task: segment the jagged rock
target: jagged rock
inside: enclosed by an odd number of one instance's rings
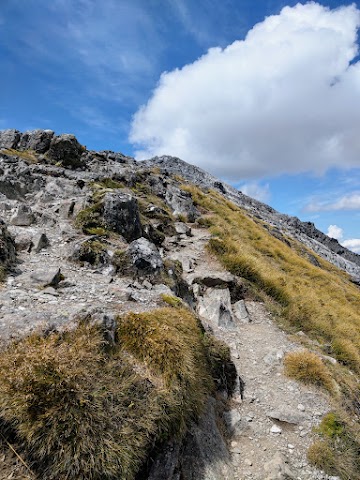
[[[155,245],[150,242],[146,239],[142,237],[130,243],[127,253],[131,260],[132,265],[140,272],[152,274],[160,272],[163,268],[163,262],[158,250]]]
[[[267,416],[272,419],[291,424],[296,425],[304,421],[305,417],[305,416],[300,414],[289,411],[285,409],[279,410],[272,410],[268,412],[267,411]]]
[[[273,458],[273,459],[268,462],[264,465],[264,469],[266,473],[266,476],[264,480],[296,480],[297,477],[295,473],[292,472],[289,466],[286,457],[282,453],[278,452]]]
[[[172,210],[174,215],[178,216],[182,215],[186,217],[189,222],[194,222],[199,215],[195,207],[191,197],[191,194],[187,192],[181,190],[177,187],[169,184],[165,196],[165,200]]]
[[[62,278],[61,272],[60,268],[51,268],[49,269],[40,269],[33,272],[30,275],[31,280],[35,283],[43,287],[51,286],[55,286],[59,283]]]
[[[52,138],[49,149],[47,152],[47,157],[56,163],[60,162],[63,167],[73,168],[80,167],[84,165],[84,163],[81,158],[84,149],[83,148],[74,135],[67,134],[63,134]]]
[[[9,267],[15,262],[16,258],[16,251],[14,239],[12,237],[9,233],[6,226],[4,222],[0,218],[0,276],[1,274],[1,270]]]
[[[17,148],[18,143],[20,139],[20,132],[14,129],[10,129],[6,130],[0,131],[0,148],[13,149]]]
[[[24,150],[32,150],[38,153],[42,154],[49,150],[50,144],[54,136],[54,132],[51,130],[32,130],[34,131],[29,131],[22,134],[18,146],[19,149]]]
[[[239,322],[244,323],[250,323],[251,321],[249,314],[247,310],[246,305],[244,300],[240,300],[231,306],[235,317]]]
[[[35,235],[32,240],[34,247],[33,247],[35,252],[38,253],[43,249],[48,247],[50,244],[50,242],[48,238],[45,233],[39,233]]]
[[[197,311],[199,315],[211,325],[219,326],[225,328],[234,328],[235,324],[232,313],[230,292],[228,288],[222,289],[208,288],[202,297],[199,297]]]
[[[142,236],[142,228],[140,220],[138,205],[136,198],[129,194],[125,193],[107,193],[104,198],[103,205],[103,217],[106,228],[121,234],[128,242],[139,238]]]
[[[35,219],[34,215],[31,208],[28,205],[24,204],[20,204],[17,208],[13,216],[11,217],[10,222],[12,225],[19,226],[29,226],[33,224]]]

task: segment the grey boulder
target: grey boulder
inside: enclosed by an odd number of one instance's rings
[[[50,148],[50,144],[54,136],[54,132],[51,130],[32,130],[34,131],[29,131],[22,134],[21,137],[18,148],[22,150],[32,150],[40,154],[45,153]]]
[[[159,252],[154,244],[153,244],[146,239],[142,237],[132,242],[129,246],[127,253],[133,266],[140,272],[148,273],[152,274],[160,272],[163,268],[163,262]]]
[[[47,269],[40,269],[33,272],[30,275],[31,280],[36,284],[43,287],[52,286],[56,286],[61,281],[62,277],[60,268],[51,268]]]
[[[24,204],[20,204],[17,208],[14,214],[11,218],[10,220],[10,224],[17,226],[29,226],[34,222],[35,218],[33,213],[31,209],[28,205]]]

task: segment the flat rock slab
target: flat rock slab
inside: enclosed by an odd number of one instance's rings
[[[229,286],[235,282],[235,276],[228,272],[224,271],[222,272],[215,272],[211,273],[201,276],[194,276],[192,280],[192,284],[197,283],[203,285],[207,287],[225,287]]]
[[[60,268],[51,268],[47,270],[43,269],[37,270],[31,273],[30,277],[33,282],[39,285],[44,287],[51,286],[55,286],[59,283],[62,278],[61,272]]]
[[[267,417],[276,420],[290,424],[297,425],[304,421],[306,419],[305,415],[295,412],[290,412],[285,409],[280,410],[271,410],[267,412]]]

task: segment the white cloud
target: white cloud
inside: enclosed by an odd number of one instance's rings
[[[282,13],[267,18],[252,29],[243,41],[236,41],[225,49],[213,48],[195,62],[180,69],[163,73],[151,98],[134,116],[130,139],[138,148],[138,159],[155,155],[168,154],[180,157],[233,182],[246,178],[290,172],[312,171],[321,172],[332,166],[350,167],[360,165],[360,63],[350,64],[357,54],[357,31],[360,21],[360,12],[354,5],[332,10],[315,3],[283,8]]]
[[[360,254],[360,239],[350,239],[342,242],[341,241],[342,245],[356,253]]]
[[[345,195],[333,202],[320,203],[316,202],[311,202],[305,207],[305,211],[315,212],[322,211],[333,211],[356,210],[360,210],[360,193],[350,193],[352,194]]]
[[[342,228],[341,228],[336,225],[329,225],[327,233],[328,236],[335,239],[340,240],[341,240],[343,236],[343,232]]]
[[[244,194],[248,196],[256,199],[262,202],[268,202],[270,198],[270,195],[269,184],[262,185],[257,182],[249,182],[239,186],[239,190],[241,190]]]

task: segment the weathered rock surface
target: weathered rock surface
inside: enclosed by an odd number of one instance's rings
[[[162,270],[163,266],[163,262],[159,252],[155,245],[150,242],[143,237],[139,239],[134,241],[130,244],[127,252],[131,260],[132,265],[141,273],[150,274],[154,274],[158,273]]]
[[[35,218],[33,213],[31,207],[25,204],[20,204],[17,208],[14,214],[10,219],[10,223],[13,225],[18,226],[29,226],[34,222]]]
[[[0,223],[0,265],[12,268],[0,289],[0,345],[38,330],[45,332],[71,328],[78,318],[88,315],[103,328],[105,341],[113,342],[116,334],[116,315],[131,311],[144,311],[165,305],[163,295],[176,295],[201,314],[204,325],[229,347],[239,375],[236,393],[228,404],[226,392],[219,393],[222,401],[216,404],[210,400],[199,423],[192,425],[183,443],[170,442],[154,463],[148,480],[168,479],[221,480],[225,479],[258,480],[288,477],[304,480],[330,480],[327,476],[308,465],[305,452],[312,440],[312,430],[330,407],[325,396],[313,389],[298,384],[284,377],[282,361],[285,353],[295,348],[291,340],[277,328],[261,303],[249,301],[237,278],[227,273],[207,252],[205,246],[210,237],[209,231],[183,221],[175,223],[168,210],[193,222],[198,213],[189,195],[181,190],[179,181],[168,176],[165,171],[176,173],[201,186],[215,189],[256,215],[277,225],[281,234],[290,235],[286,217],[236,191],[193,166],[172,158],[139,163],[124,155],[108,151],[98,152],[85,151],[71,138],[40,131],[21,133],[12,131],[0,134],[0,145],[21,151],[31,150],[31,161],[15,152],[0,155],[0,212],[7,224],[18,214],[20,205],[28,206],[33,217],[31,225],[22,225],[17,222],[7,228]],[[94,203],[94,185],[102,186],[100,198],[109,206],[105,217],[118,226],[113,231],[86,235],[75,224],[78,213]],[[74,262],[73,251],[90,241],[95,242],[95,262]],[[347,267],[349,261],[317,240],[319,246]],[[222,418],[227,421],[229,449],[221,436]],[[113,267],[116,258],[131,263],[129,270]],[[131,206],[123,216],[121,196]],[[167,207],[157,207],[152,196],[157,196]],[[160,166],[160,174],[148,169],[154,166]],[[273,460],[278,450],[283,456],[281,460]],[[141,225],[135,196],[141,207]],[[12,235],[16,238],[17,263]],[[118,184],[113,190],[109,178]]]
[[[20,132],[16,130],[12,129],[7,129],[9,130],[4,130],[0,131],[0,148],[12,149],[16,148],[20,139]]]
[[[142,236],[142,231],[137,200],[132,195],[125,193],[107,193],[104,198],[103,203],[103,216],[105,225],[108,229],[121,234],[128,242],[139,238]]]
[[[47,156],[54,162],[61,162],[62,165],[70,168],[83,166],[84,162],[80,159],[83,151],[82,147],[74,135],[67,134],[63,134],[52,138],[49,148],[47,152]]]
[[[16,257],[16,248],[14,240],[11,235],[10,235],[4,222],[0,218],[0,268],[6,269],[15,263]]]

